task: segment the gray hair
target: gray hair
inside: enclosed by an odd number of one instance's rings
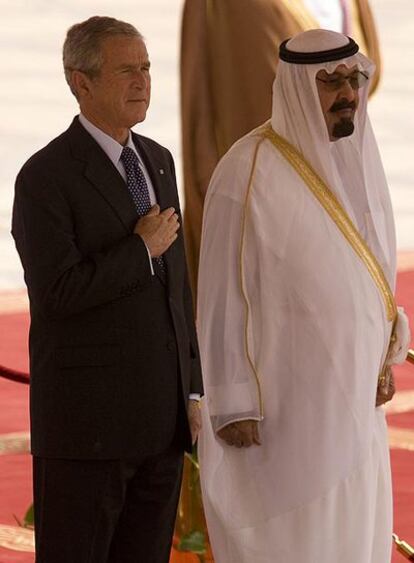
[[[94,16],[69,28],[63,47],[63,63],[66,80],[73,94],[77,97],[77,93],[73,87],[72,78],[72,71],[78,70],[93,78],[99,75],[103,62],[101,47],[103,40],[111,36],[122,35],[144,39],[139,31],[132,25],[111,17]]]

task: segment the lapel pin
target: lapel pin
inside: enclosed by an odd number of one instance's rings
[[[162,176],[164,173],[164,169],[160,168],[162,169],[159,169],[159,172]]]

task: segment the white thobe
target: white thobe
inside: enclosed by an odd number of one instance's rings
[[[203,409],[203,426],[199,447],[203,496],[209,533],[216,563],[389,563],[391,555],[392,509],[390,470],[384,409],[375,407],[378,374],[387,351],[391,327],[379,292],[366,268],[307,187],[268,140],[264,142],[259,151],[247,209],[245,200],[257,137],[250,135],[238,142],[221,161],[213,177],[206,200],[199,273],[198,324],[206,393]],[[259,423],[262,445],[239,449],[226,445],[214,432],[223,424],[247,418],[260,419]],[[253,367],[248,359],[246,349],[250,351]],[[265,409],[261,413],[260,395]]]

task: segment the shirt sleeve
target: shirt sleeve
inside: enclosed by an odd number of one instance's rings
[[[146,241],[143,241],[148,254],[150,268],[152,276],[156,275],[155,274],[153,266],[152,259],[149,248],[148,247],[145,242]]]

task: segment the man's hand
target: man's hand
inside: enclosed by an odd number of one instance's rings
[[[217,432],[218,436],[228,444],[239,448],[244,447],[249,447],[254,444],[261,445],[258,427],[258,422],[254,420],[246,420],[232,423],[226,426]]]
[[[198,437],[198,435],[202,425],[201,421],[200,402],[196,400],[191,400],[190,398],[188,405],[188,410],[187,412],[190,429],[192,440],[192,444],[194,445]]]
[[[150,210],[147,215],[141,217],[138,221],[134,229],[134,233],[140,235],[147,247],[152,257],[159,257],[166,251],[177,238],[177,232],[180,226],[178,220],[178,216],[175,212],[174,208],[170,207],[161,212],[159,205],[155,204]]]
[[[376,408],[384,404],[392,399],[396,391],[394,377],[391,368],[388,368],[390,371],[388,384],[385,389],[378,385],[376,400]]]

